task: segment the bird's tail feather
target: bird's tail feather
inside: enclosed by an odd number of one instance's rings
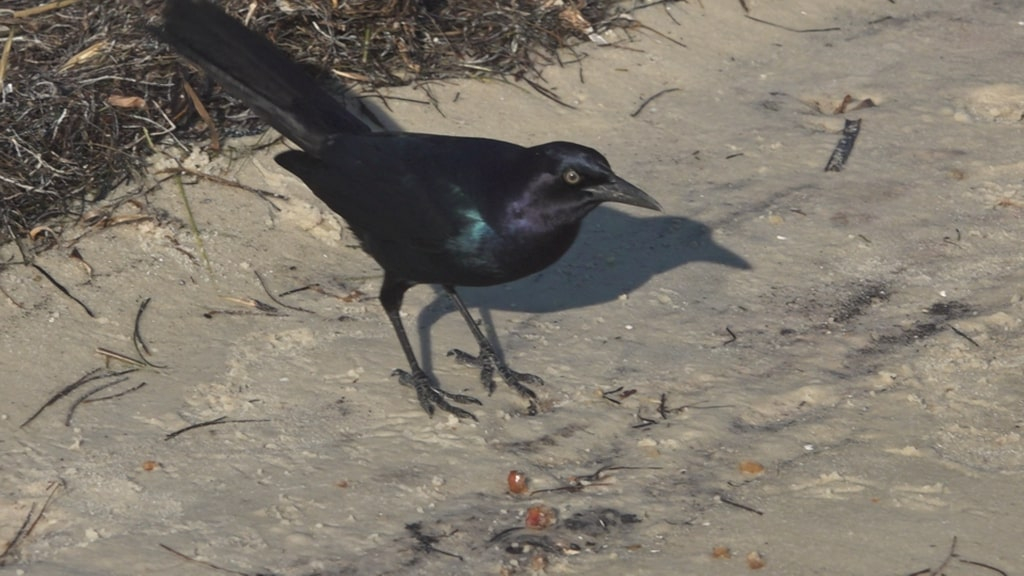
[[[260,34],[251,30],[206,0],[166,0],[163,25],[152,30],[158,37],[201,68],[214,79],[229,93],[243,101],[267,122],[310,154],[317,156],[327,137],[337,133],[368,133],[370,129],[310,77],[285,53]]]

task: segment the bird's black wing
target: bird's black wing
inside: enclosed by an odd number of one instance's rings
[[[378,133],[363,135],[337,135],[330,137],[319,159],[297,151],[281,153],[276,159],[280,164],[301,178],[320,199],[343,218],[362,240],[364,247],[387,270],[410,281],[422,283],[481,284],[498,271],[488,270],[487,241],[495,239],[492,224],[482,210],[480,192],[486,186],[485,194],[496,200],[515,189],[515,183],[502,174],[524,149],[514,144],[479,138],[465,138],[407,133]]]

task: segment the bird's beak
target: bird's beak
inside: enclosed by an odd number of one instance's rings
[[[615,202],[661,211],[662,209],[659,203],[652,197],[637,187],[616,176],[612,176],[611,180],[606,183],[585,188],[591,193],[593,199],[599,202]]]

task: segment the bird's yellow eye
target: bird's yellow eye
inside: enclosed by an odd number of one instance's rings
[[[581,176],[575,170],[570,168],[563,172],[563,179],[566,183],[570,185],[574,185],[578,184],[581,180]]]

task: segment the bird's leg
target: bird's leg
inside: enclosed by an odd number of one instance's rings
[[[498,373],[507,385],[529,401],[528,413],[535,416],[537,412],[537,396],[527,385],[543,385],[543,381],[540,377],[530,374],[517,372],[508,367],[498,356],[490,342],[479,328],[459,296],[453,286],[444,285],[445,290],[468,325],[480,348],[479,354],[474,356],[457,349],[452,350],[447,354],[454,357],[456,361],[462,364],[477,367],[481,369],[480,380],[491,395],[495,388],[494,373]]]
[[[395,331],[402,349],[408,361],[410,368],[409,372],[397,368],[392,374],[398,376],[400,383],[415,389],[421,407],[432,416],[436,407],[461,418],[477,419],[472,413],[452,405],[448,400],[460,403],[469,403],[482,404],[479,400],[467,395],[449,393],[440,388],[419,366],[399,314],[403,295],[409,286],[403,283],[390,282],[385,278],[380,295],[380,301]]]

